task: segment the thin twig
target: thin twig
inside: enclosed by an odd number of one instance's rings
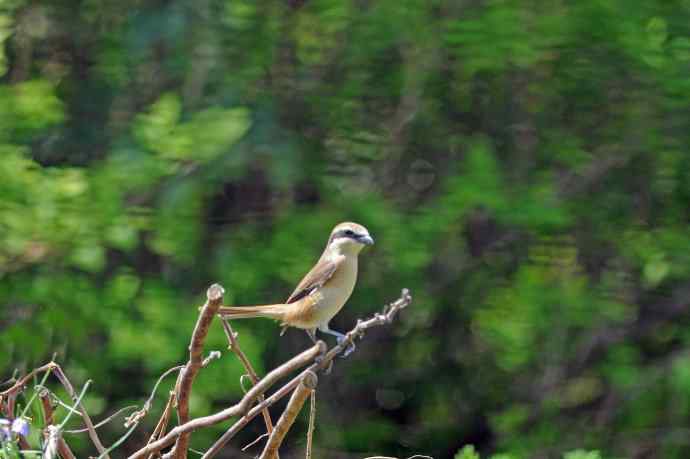
[[[29,380],[41,372],[50,371],[54,369],[59,365],[52,361],[50,362],[32,370],[32,371],[18,380],[9,388],[4,391],[0,392],[0,403],[2,403],[8,396],[20,391],[25,387]]]
[[[41,403],[43,411],[44,421],[46,426],[54,424],[54,420],[53,413],[54,411],[51,398],[48,391],[42,390],[39,394],[39,399]]]
[[[158,379],[149,397],[146,401],[141,409],[133,413],[127,418],[125,423],[125,427],[128,427],[135,423],[138,423],[149,411],[157,390],[163,379],[173,372],[181,370],[184,366],[180,365],[171,368],[165,371]]]
[[[19,417],[21,418],[25,417],[26,414],[28,410],[29,410],[39,391],[35,389],[32,395],[26,404]],[[52,371],[52,369],[48,369],[50,370],[46,371],[41,381],[37,387],[40,387],[44,385],[50,375]]]
[[[40,392],[44,392],[46,396],[49,396],[52,401],[56,403],[56,404],[80,417],[83,415],[79,411],[74,409],[68,404],[63,401],[52,391],[45,386],[39,385],[35,386],[36,390]]]
[[[141,420],[149,411],[158,388],[165,377],[176,371],[181,370],[184,366],[180,365],[171,368],[164,372],[158,379],[150,395],[141,410],[134,413],[127,418],[124,427],[128,427],[134,424],[138,424]],[[161,416],[147,443],[148,444],[158,438],[164,433],[169,421],[171,411],[176,399],[175,391],[171,391]],[[220,358],[221,354],[219,351],[211,351],[209,355],[202,361],[202,367],[206,367],[212,361]]]
[[[63,401],[53,392],[43,385],[40,384],[35,387],[40,397],[47,400],[55,402],[58,405],[64,408],[69,412],[82,418],[82,413]],[[119,409],[94,425],[95,430],[101,428],[126,411],[136,409],[138,405],[131,405]],[[61,433],[70,434],[79,434],[88,432],[87,428],[66,430]]]
[[[105,451],[100,455],[96,458],[99,459],[104,459],[107,455],[107,454],[111,452],[122,444],[133,432],[136,429],[137,425],[135,424],[122,436]]]
[[[229,348],[238,358],[246,370],[248,375],[252,382],[252,385],[256,385],[259,380],[258,376],[250,362],[240,347],[236,335],[227,319],[221,317],[221,322],[229,343]],[[273,429],[273,424],[268,409],[264,409],[262,413],[267,432],[270,435]],[[264,401],[264,396],[262,393],[258,399],[260,403]]]
[[[400,298],[394,302],[386,305],[381,313],[376,313],[372,318],[363,321],[359,320],[354,328],[348,332],[342,340],[335,346],[328,351],[324,357],[320,359],[316,366],[312,371],[326,369],[335,357],[340,354],[352,344],[357,337],[363,337],[366,330],[373,327],[392,323],[397,313],[411,304],[412,298],[408,289],[403,289]]]
[[[0,413],[4,413],[7,418],[10,419],[12,418],[14,413],[16,402],[17,393],[12,393],[7,396],[4,403],[2,403],[2,399],[0,397]]]
[[[27,384],[29,380],[39,373],[47,371],[53,372],[64,387],[73,401],[77,401],[78,397],[72,385],[59,365],[53,361],[33,370],[23,377],[18,380],[12,387],[0,393],[0,405],[4,403],[9,406],[5,407],[10,410],[17,392],[21,391]],[[102,454],[105,450],[96,433],[92,422],[88,414],[80,402],[74,405],[78,407],[91,439],[99,453]]]
[[[151,443],[162,436],[167,428],[172,410],[175,400],[176,396],[174,391],[170,391],[169,398],[165,406],[163,413],[150,437],[147,442],[147,445]],[[150,459],[154,455],[152,454],[147,457]]]
[[[277,391],[262,402],[258,404],[237,421],[209,448],[201,459],[209,459],[213,457],[245,426],[264,409],[271,406],[278,401],[290,393],[299,383],[308,370],[305,370],[295,377]]]
[[[202,361],[201,367],[204,368],[207,366],[214,360],[220,359],[222,355],[220,351],[216,350],[210,352],[208,356]]]
[[[379,325],[391,323],[397,313],[411,304],[412,298],[408,289],[402,289],[401,297],[392,303],[385,306],[382,313],[378,313],[370,319],[365,321],[358,321],[357,325],[349,332],[341,343],[333,347],[326,355],[319,357],[318,362],[313,364],[280,388],[263,402],[259,403],[234,424],[207,450],[202,459],[209,459],[215,456],[224,446],[231,439],[247,424],[264,409],[272,405],[292,391],[300,382],[303,377],[310,371],[314,372],[325,369],[330,366],[334,358],[348,348],[355,336],[361,336],[366,329]]]
[[[207,300],[202,309],[193,332],[189,348],[190,357],[188,363],[181,371],[177,388],[177,412],[180,425],[189,422],[189,398],[194,380],[203,363],[202,356],[204,343],[211,323],[222,303],[224,288],[218,284],[213,284],[207,291]],[[181,434],[177,439],[173,452],[172,457],[176,459],[186,459],[190,432],[188,431]]]
[[[253,387],[247,393],[238,403],[214,414],[197,418],[189,421],[176,427],[163,437],[149,444],[132,454],[129,459],[142,458],[152,453],[157,452],[176,441],[179,436],[190,433],[198,429],[214,425],[233,417],[247,413],[252,403],[257,399],[260,394],[264,393],[279,380],[296,370],[307,365],[324,352],[325,344],[321,340],[314,345],[270,372]]]
[[[71,399],[77,401],[75,405],[81,413],[85,425],[88,430],[89,437],[90,437],[100,455],[104,454],[106,450],[101,442],[95,429],[92,421],[78,397],[72,385],[64,373],[59,365],[55,365],[54,373],[60,381],[67,391]],[[103,458],[109,459],[107,453]],[[71,415],[69,412],[67,416]]]
[[[241,449],[243,452],[246,451],[258,443],[263,439],[270,436],[271,435],[267,433],[263,433],[258,437],[250,443],[245,446]]]
[[[297,416],[301,410],[307,398],[317,385],[318,379],[315,373],[309,371],[302,379],[300,383],[293,393],[283,413],[279,419],[259,459],[274,459],[277,455],[280,446],[289,430],[294,423]]]
[[[81,401],[85,395],[88,389],[92,382],[92,380],[87,380],[79,395],[77,396],[73,406],[77,406],[81,404]],[[58,427],[61,431],[69,420],[71,418],[72,414],[76,410],[70,410],[67,414]]]
[[[9,379],[2,382],[0,382],[0,387],[8,386],[13,385],[16,381],[16,377],[19,371],[16,367],[13,371],[12,375]]]
[[[316,391],[315,389],[311,391],[310,402],[310,413],[308,429],[307,434],[307,438],[305,459],[312,459],[313,441],[313,436],[315,428],[316,406]]]
[[[104,419],[100,421],[96,424],[94,426],[95,429],[98,429],[109,423],[114,419],[123,413],[130,410],[137,408],[137,405],[131,405],[122,408],[118,410]],[[78,434],[88,432],[88,428],[81,428],[83,429],[68,430],[64,430],[64,433],[69,434]]]

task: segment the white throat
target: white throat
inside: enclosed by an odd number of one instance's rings
[[[363,245],[356,242],[351,239],[339,238],[332,241],[329,245],[327,250],[333,256],[341,255],[348,257],[355,257],[355,259],[363,247]]]

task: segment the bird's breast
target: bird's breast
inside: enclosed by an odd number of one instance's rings
[[[347,259],[343,262],[325,285],[320,288],[315,290],[311,295],[315,299],[316,313],[319,324],[327,324],[334,315],[336,315],[348,300],[354,288],[357,278],[357,258]]]

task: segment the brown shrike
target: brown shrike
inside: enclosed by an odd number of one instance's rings
[[[220,307],[219,314],[231,319],[263,317],[281,321],[284,328],[289,326],[304,329],[312,340],[316,341],[315,334],[316,330],[336,336],[339,342],[344,338],[343,334],[330,329],[328,325],[331,319],[339,312],[351,295],[357,279],[358,263],[358,254],[365,245],[372,245],[374,241],[364,226],[350,222],[345,222],[337,225],[332,231],[325,249],[315,266],[308,272],[285,303],[258,306]],[[354,350],[354,344],[344,353],[345,357]]]

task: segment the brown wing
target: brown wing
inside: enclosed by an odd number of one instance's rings
[[[330,279],[340,264],[340,261],[328,261],[320,260],[305,276],[287,300],[286,303],[292,303],[310,294],[315,289],[320,287],[329,279]]]

